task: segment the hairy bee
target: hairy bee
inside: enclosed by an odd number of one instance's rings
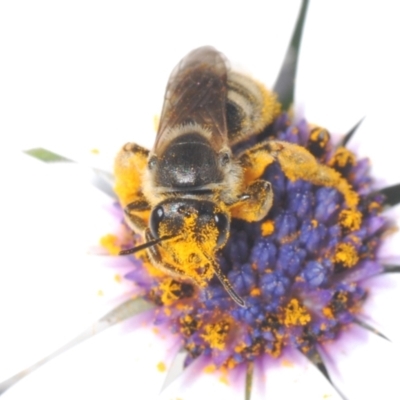
[[[273,191],[270,183],[260,178],[269,164],[279,162],[284,173],[291,179],[305,179],[320,185],[337,186],[351,201],[349,188],[340,188],[344,181],[330,168],[319,164],[311,154],[302,147],[290,143],[268,140],[237,154],[233,154],[232,146],[262,131],[280,113],[280,106],[274,95],[253,79],[230,70],[223,55],[211,47],[202,47],[191,52],[180,62],[171,75],[167,87],[158,131],[153,149],[149,151],[133,143],[126,144],[118,154],[115,165],[116,192],[124,209],[126,222],[134,232],[141,233],[146,243],[120,253],[128,254],[145,249],[152,264],[180,280],[189,280],[203,288],[215,274],[235,302],[241,306],[246,304],[235,291],[216,261],[216,254],[228,241],[231,218],[239,218],[250,222],[259,221],[266,216],[273,203]]]

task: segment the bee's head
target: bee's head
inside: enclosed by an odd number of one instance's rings
[[[181,263],[187,263],[200,262],[204,261],[204,257],[210,256],[213,257],[215,251],[224,245],[228,239],[230,224],[230,219],[229,214],[214,203],[210,201],[191,199],[169,199],[160,203],[152,210],[150,218],[150,229],[154,238],[157,239],[164,237],[172,237],[173,239],[160,243],[168,251]]]

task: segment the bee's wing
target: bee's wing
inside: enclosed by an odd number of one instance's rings
[[[227,82],[227,64],[223,55],[211,47],[201,47],[188,54],[178,65],[171,74],[167,87],[158,131],[154,151],[156,152],[171,140],[171,135],[176,135],[180,127],[197,124],[203,129],[212,133],[210,142],[217,151],[227,143],[226,110]]]

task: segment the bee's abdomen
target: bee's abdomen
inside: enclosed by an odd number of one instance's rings
[[[232,145],[262,131],[266,126],[270,124],[280,111],[280,106],[274,93],[266,89],[262,84],[247,76],[231,71],[228,74],[227,88],[228,87],[226,103],[226,113],[229,143]]]

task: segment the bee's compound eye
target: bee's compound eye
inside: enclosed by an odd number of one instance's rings
[[[154,208],[151,214],[150,219],[150,229],[152,234],[154,238],[159,238],[158,231],[159,225],[162,220],[163,220],[164,216],[164,210],[162,206],[156,206],[158,207]]]
[[[218,229],[218,233],[217,246],[219,247],[223,245],[226,241],[228,236],[229,226],[229,220],[226,214],[221,213],[217,213],[216,215],[215,213],[214,220],[216,225]]]

